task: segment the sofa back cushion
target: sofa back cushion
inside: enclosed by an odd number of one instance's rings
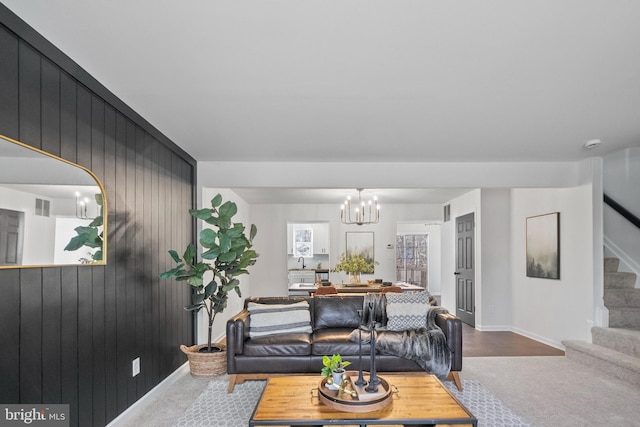
[[[360,321],[357,311],[362,309],[363,299],[357,296],[319,296],[313,298],[314,310],[314,330],[330,328],[358,328]]]
[[[289,304],[261,304],[252,302],[248,302],[247,307],[250,313],[249,322],[249,336],[253,338],[270,335],[292,333],[312,333],[310,317],[309,304],[306,300],[300,302]]]

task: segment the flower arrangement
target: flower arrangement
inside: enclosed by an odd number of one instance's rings
[[[339,272],[343,271],[350,274],[369,273],[373,273],[374,269],[374,265],[378,265],[379,263],[375,261],[368,262],[363,256],[352,256],[348,258],[344,252],[340,256],[340,260],[334,267],[331,271],[334,272]]]

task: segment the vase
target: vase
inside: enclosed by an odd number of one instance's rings
[[[334,385],[338,387],[342,384],[343,376],[343,374],[346,372],[343,368],[342,370],[334,371],[332,371],[333,381]]]
[[[359,271],[358,273],[350,273],[350,283],[361,283],[361,279]]]

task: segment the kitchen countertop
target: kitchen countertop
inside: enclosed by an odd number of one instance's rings
[[[378,291],[382,287],[378,284],[363,284],[359,286],[346,286],[347,284],[336,283],[332,285],[337,288],[339,292],[360,292],[369,290],[370,291]],[[294,283],[289,286],[289,291],[313,291],[319,286],[314,283]],[[398,286],[404,290],[413,291],[420,291],[424,288],[411,284],[402,282],[398,282],[393,285]]]

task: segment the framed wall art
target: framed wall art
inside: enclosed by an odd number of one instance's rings
[[[346,250],[345,254],[347,259],[353,256],[360,256],[364,258],[367,263],[373,264],[375,260],[374,251],[374,232],[346,232]],[[374,273],[373,266],[371,271],[361,272],[367,274]]]
[[[550,213],[526,218],[526,276],[530,277],[550,279],[560,279],[560,237],[559,239],[560,219],[559,212]]]

